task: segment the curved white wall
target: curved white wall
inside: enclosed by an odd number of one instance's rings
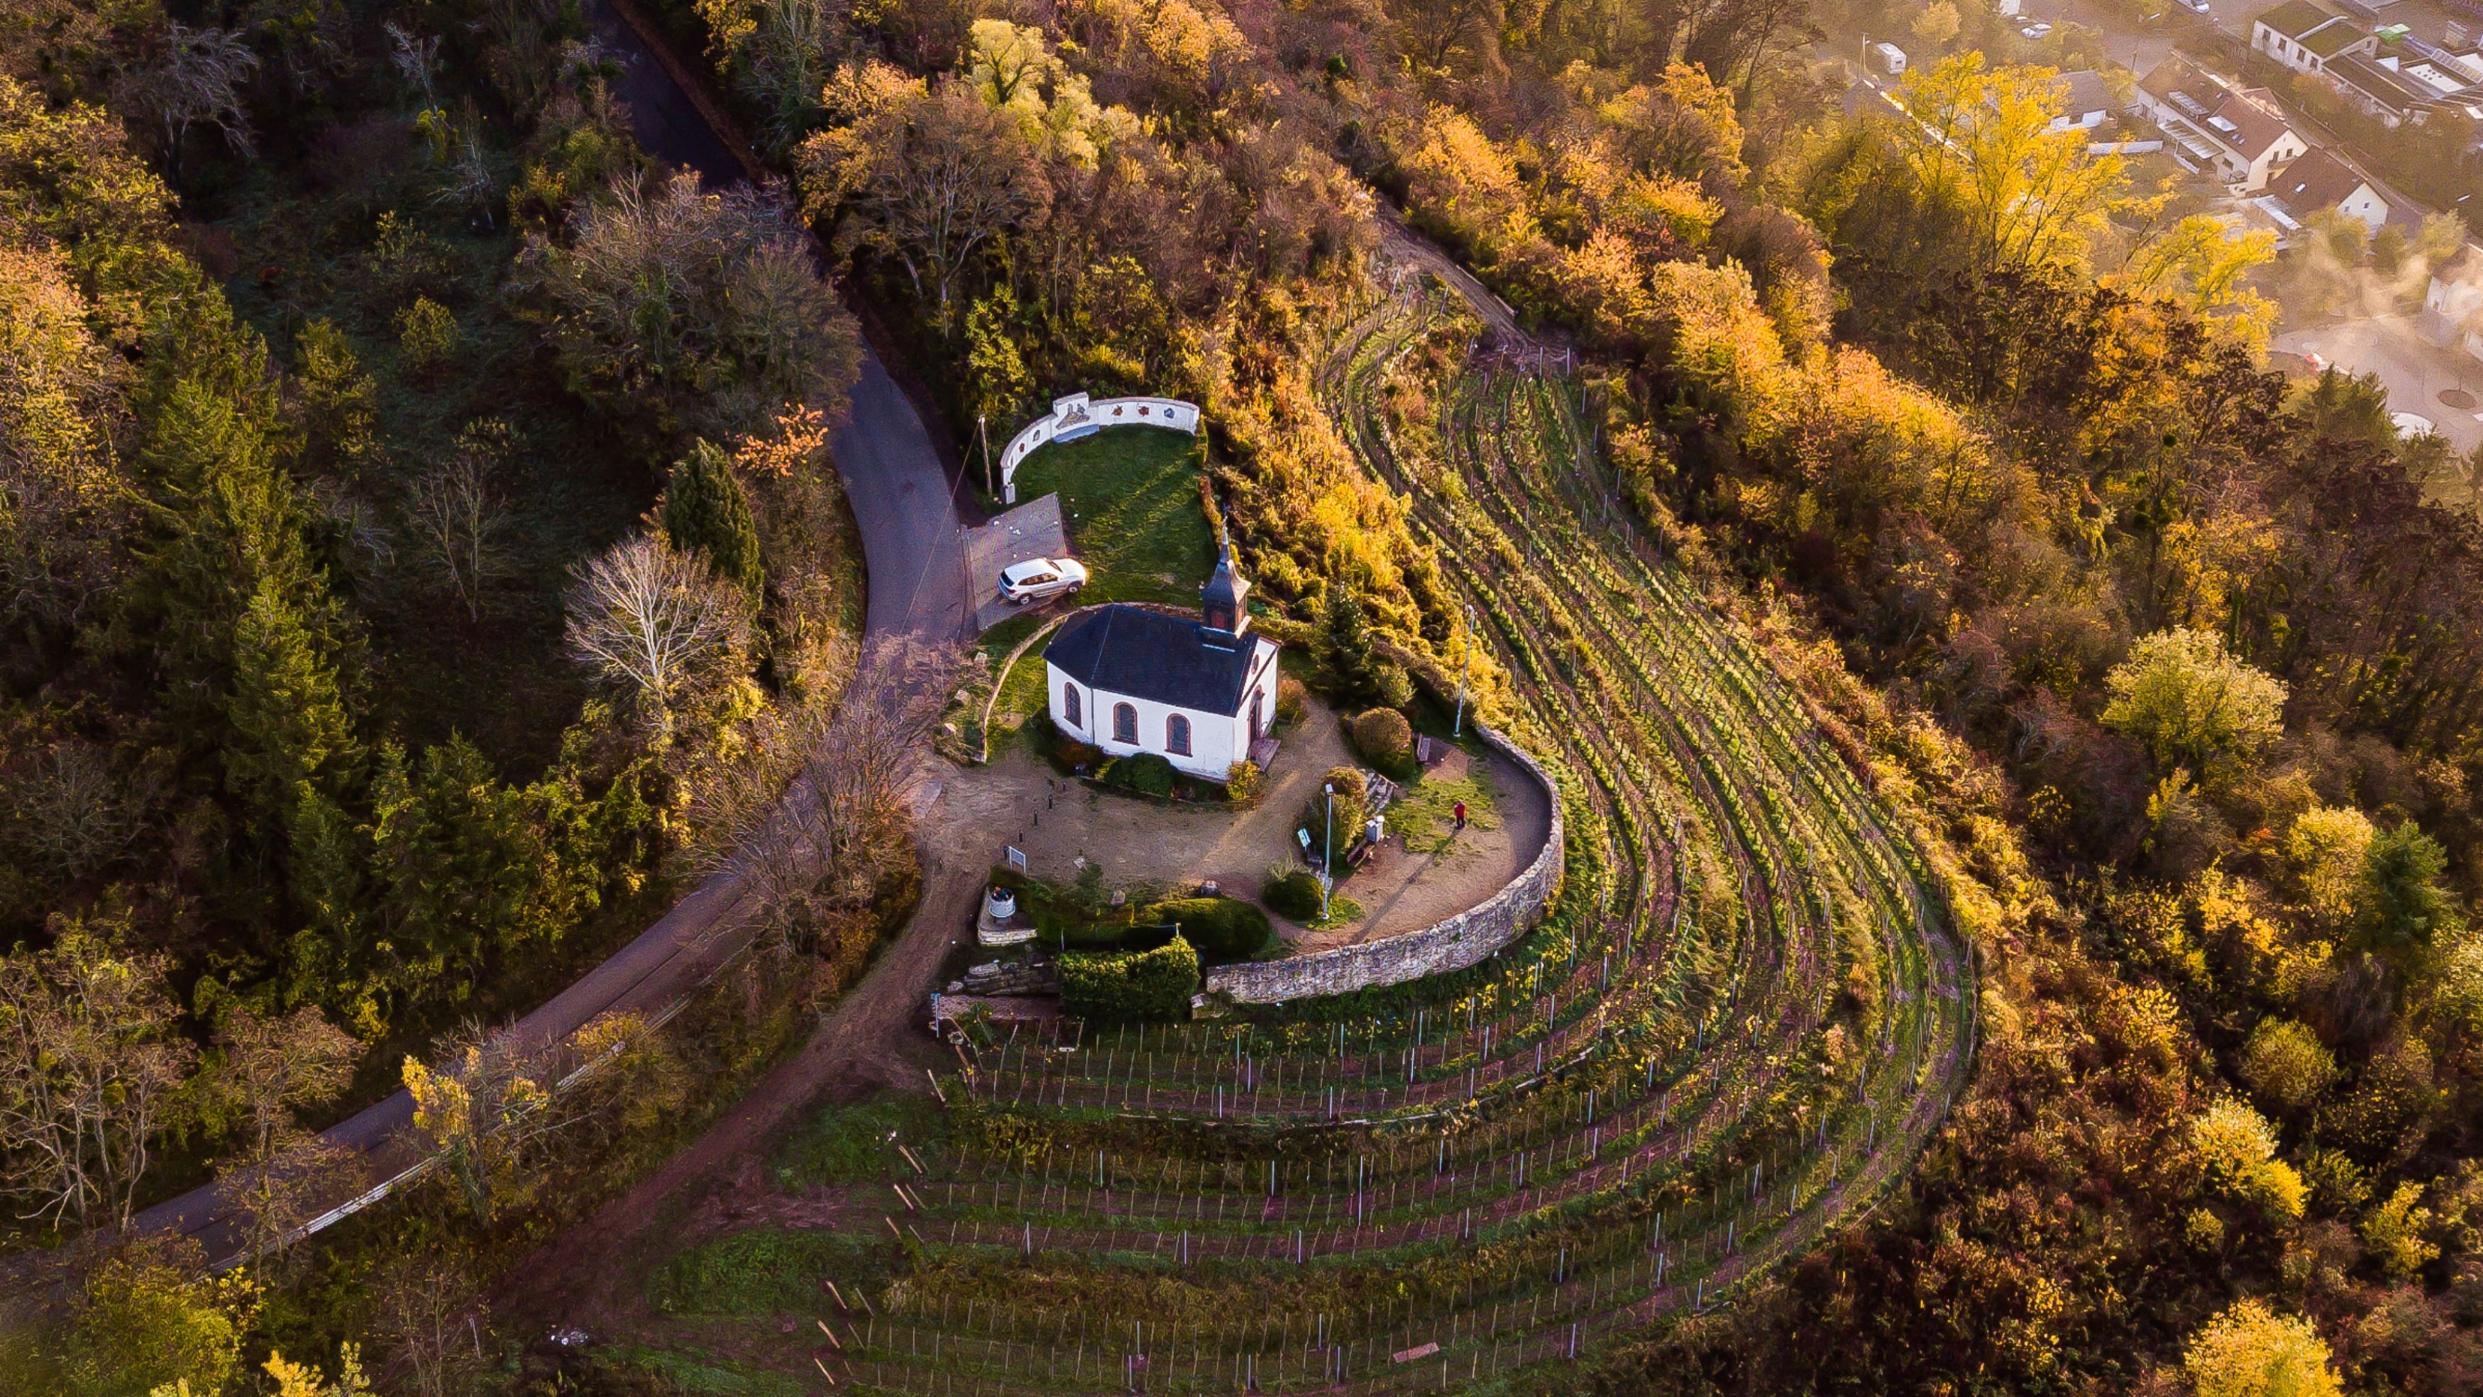
[[[1182,400],[1158,397],[1130,397],[1095,399],[1082,392],[1055,400],[1052,412],[1029,423],[1010,439],[1001,456],[1000,473],[1004,503],[1016,504],[1014,474],[1025,459],[1041,446],[1056,440],[1073,440],[1108,427],[1149,426],[1197,434],[1200,410],[1196,404]]]

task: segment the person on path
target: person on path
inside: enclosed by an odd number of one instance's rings
[[[1467,809],[1465,803],[1461,800],[1454,803],[1453,811],[1454,829],[1460,833],[1467,826]]]

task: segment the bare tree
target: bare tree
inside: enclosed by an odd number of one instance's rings
[[[389,39],[391,64],[414,92],[423,107],[429,109],[438,106],[436,86],[440,40],[437,36],[419,36],[391,20],[383,23],[383,30]]]
[[[745,757],[708,774],[692,793],[692,822],[698,832],[693,861],[706,871],[729,869],[739,874],[756,895],[763,930],[788,949],[802,948],[825,918],[867,905],[885,877],[910,854],[908,803],[958,668],[955,656],[918,638],[901,636],[873,641],[841,701],[830,712],[823,704],[768,714],[753,722]]]
[[[176,21],[168,25],[164,48],[153,63],[129,75],[128,90],[137,105],[152,113],[161,126],[166,157],[177,169],[184,141],[192,129],[203,124],[218,131],[236,154],[247,156],[254,152],[254,137],[241,94],[262,62],[239,32],[220,28],[192,28]]]
[[[478,1283],[469,1258],[451,1242],[448,1247],[434,1246],[404,1255],[383,1269],[374,1290],[377,1335],[411,1378],[411,1391],[421,1397],[446,1397],[466,1390],[486,1313],[481,1301],[472,1297]]]
[[[567,650],[600,679],[630,687],[652,710],[659,726],[668,726],[670,706],[682,693],[717,672],[744,651],[751,621],[748,599],[740,589],[717,578],[699,557],[675,550],[658,534],[646,533],[622,541],[573,571],[574,582],[567,596]]]
[[[164,988],[168,963],[160,956],[126,952],[110,930],[56,920],[54,945],[42,951],[20,950],[0,959],[0,1185],[33,1203],[25,1218],[93,1222],[99,1209],[125,1223],[174,1092],[187,1080],[198,1053],[175,1030],[177,1007]]]
[[[502,503],[491,482],[492,465],[506,451],[507,427],[493,418],[469,425],[447,463],[416,481],[407,502],[407,519],[423,555],[437,565],[452,594],[463,604],[471,620],[479,620],[486,587],[506,567],[500,541],[506,529]]]

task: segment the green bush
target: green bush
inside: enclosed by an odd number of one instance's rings
[[[1142,753],[1118,759],[1108,768],[1104,778],[1107,784],[1146,795],[1169,796],[1179,775],[1167,758],[1153,753]]]
[[[1316,876],[1307,870],[1294,869],[1271,876],[1262,886],[1261,899],[1279,915],[1298,922],[1308,922],[1318,915],[1320,900],[1320,885]]]
[[[1252,904],[1235,898],[1216,896],[1175,899],[1153,904],[1139,912],[1139,922],[1178,925],[1180,937],[1191,943],[1205,961],[1223,961],[1252,957],[1263,948],[1272,932],[1268,915]]]
[[[1355,751],[1367,761],[1384,770],[1393,770],[1409,764],[1413,755],[1414,737],[1411,727],[1404,715],[1392,708],[1375,708],[1352,718],[1349,729],[1350,740]]]
[[[1176,937],[1159,948],[1132,952],[1070,952],[1060,958],[1064,1005],[1072,1014],[1099,1021],[1186,1018],[1189,1000],[1199,984],[1199,959],[1196,951],[1184,937]]]
[[[1367,815],[1367,783],[1362,771],[1348,765],[1331,768],[1322,778],[1322,786],[1334,786],[1332,841],[1340,867],[1344,856],[1358,838]],[[1324,790],[1314,788],[1297,824],[1310,833],[1309,851],[1315,859],[1324,853],[1330,833],[1329,806]]]

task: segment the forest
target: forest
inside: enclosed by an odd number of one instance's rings
[[[74,1247],[74,1273],[0,1343],[7,1386],[82,1393],[601,1391],[489,1323],[507,1269],[680,1141],[849,980],[914,891],[901,820],[877,808],[831,887],[790,896],[766,950],[674,1030],[607,1021],[587,1048],[626,1067],[557,1111],[480,1029],[540,1002],[664,911],[805,763],[908,736],[833,729],[861,656],[862,564],[827,449],[860,362],[860,308],[958,443],[1071,391],[1168,393],[1205,406],[1211,489],[1269,604],[1310,631],[1350,608],[1414,671],[1463,661],[1459,595],[1410,496],[1365,470],[1316,366],[1381,297],[1373,255],[1418,235],[1445,249],[1574,362],[1590,429],[1637,531],[1749,634],[1927,842],[1980,972],[1974,1076],[1899,1193],[1723,1306],[1511,1380],[1512,1391],[2459,1393],[2483,1381],[2483,847],[2483,529],[2424,490],[2445,447],[2399,437],[2374,382],[2265,371],[2264,245],[2173,209],[2045,122],[2051,71],[1950,58],[1908,78],[1908,120],[1846,112],[1806,4],[1127,0],[634,0],[710,78],[774,183],[717,192],[644,156],[594,13],[549,0],[12,2],[0,21],[0,943],[0,1173],[15,1251]],[[308,1248],[274,1251],[346,1166],[314,1132],[404,1083],[450,1169]],[[256,1265],[208,1277],[180,1247],[111,1242],[139,1210],[220,1173],[247,1181]],[[1406,478],[1462,490],[1417,382],[1382,389]]]

